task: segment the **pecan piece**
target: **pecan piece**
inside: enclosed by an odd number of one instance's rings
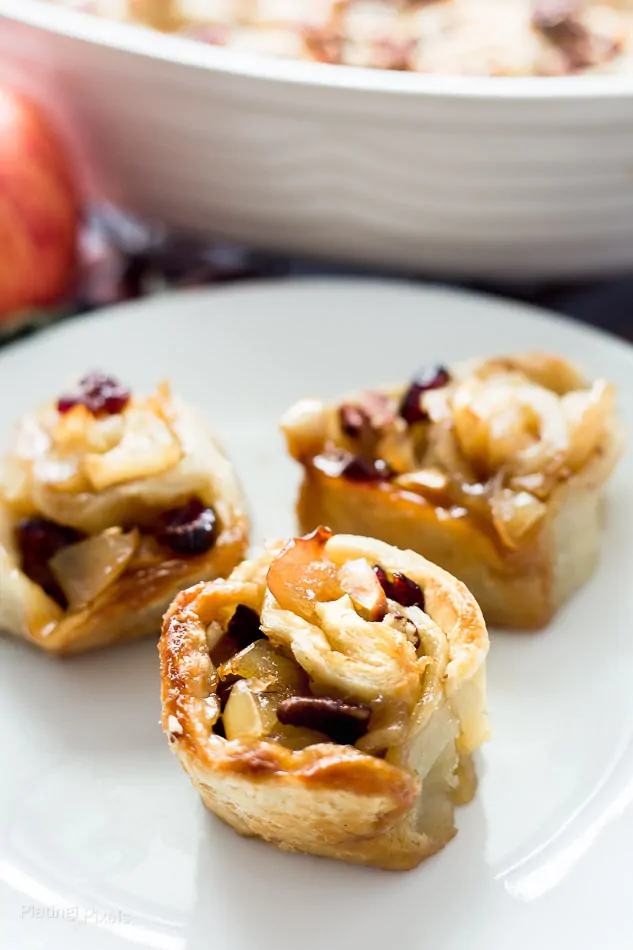
[[[293,696],[286,699],[279,703],[276,713],[277,717],[282,724],[306,728],[325,734],[334,742],[341,744],[353,744],[367,732],[371,711],[368,706],[350,704],[334,698]]]

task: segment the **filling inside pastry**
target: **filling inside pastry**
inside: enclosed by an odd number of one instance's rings
[[[368,537],[340,534],[321,527],[303,537],[268,543],[260,556],[243,561],[227,578],[183,590],[166,613],[160,643],[163,729],[207,807],[242,833],[259,836],[284,848],[393,869],[411,868],[442,847],[455,835],[454,808],[472,799],[476,783],[471,754],[489,737],[485,703],[485,663],[489,639],[480,609],[465,585],[423,557]]]
[[[257,740],[277,743],[297,751],[323,742],[355,746],[359,751],[414,770],[423,778],[437,761],[444,782],[457,786],[455,741],[460,729],[456,714],[444,705],[442,693],[448,656],[446,635],[426,611],[423,587],[409,577],[363,557],[348,559],[329,530],[320,528],[308,536],[291,541],[270,564],[261,613],[247,605],[229,606],[207,628],[211,659],[216,669],[213,732],[229,740]],[[426,727],[434,713],[434,734],[425,754],[409,762],[415,735]],[[474,773],[461,775],[460,796],[467,800],[474,794]]]
[[[62,610],[73,612],[90,604],[128,571],[152,569],[171,559],[195,559],[213,550],[224,518],[216,501],[217,492],[202,445],[198,445],[195,426],[191,425],[165,382],[148,399],[137,399],[115,378],[95,371],[84,376],[72,391],[62,394],[56,402],[24,420],[3,466],[0,491],[5,513],[0,522],[0,542],[18,568]]]
[[[589,385],[567,361],[538,352],[493,359],[449,369],[440,365],[423,368],[407,386],[359,393],[340,403],[328,405],[316,400],[303,400],[288,412],[282,423],[293,456],[327,476],[357,483],[370,483],[421,497],[446,519],[469,518],[511,550],[530,538],[546,514],[547,502],[554,490],[607,451],[614,414],[614,387],[601,379]]]

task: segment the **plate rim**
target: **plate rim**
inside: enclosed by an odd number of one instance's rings
[[[264,277],[201,287],[172,289],[129,301],[125,301],[60,318],[39,326],[26,328],[26,335],[0,341],[0,363],[34,342],[71,331],[73,327],[95,319],[124,319],[130,314],[151,312],[154,306],[185,300],[189,306],[209,298],[256,294],[262,291],[282,292],[290,286],[299,287],[306,292],[353,289],[361,291],[369,285],[378,285],[385,290],[402,290],[423,296],[429,293],[464,300],[472,298],[494,308],[512,310],[526,318],[531,318],[541,323],[555,323],[578,337],[600,341],[633,365],[633,343],[611,330],[597,327],[569,315],[505,295],[461,287],[439,281],[417,281],[413,279],[385,277],[378,275],[356,276],[308,276],[294,275],[287,277]]]
[[[448,310],[452,301],[463,300],[464,307],[456,307],[453,317],[456,322],[467,317],[468,304],[475,301],[480,309],[489,302],[492,310],[490,317],[491,323],[504,319],[511,320],[513,310],[520,316],[531,318],[540,326],[554,324],[565,336],[569,330],[587,350],[599,339],[601,343],[601,353],[605,360],[611,358],[627,368],[633,365],[633,348],[613,335],[579,323],[570,318],[518,301],[463,288],[456,288],[439,284],[386,279],[379,277],[302,277],[253,280],[247,282],[193,289],[188,288],[120,304],[89,313],[85,316],[106,316],[104,323],[106,330],[113,320],[122,320],[114,325],[121,328],[127,318],[136,313],[134,333],[142,335],[146,319],[151,319],[155,305],[162,307],[161,321],[175,329],[182,314],[186,318],[188,309],[201,311],[199,317],[201,323],[208,317],[209,332],[213,333],[213,320],[222,318],[221,298],[239,298],[241,303],[235,306],[236,313],[231,332],[239,336],[239,317],[237,311],[243,310],[248,320],[255,320],[262,317],[257,308],[257,300],[263,292],[269,299],[266,305],[274,320],[274,296],[290,290],[298,296],[311,293],[317,290],[335,294],[343,289],[351,294],[360,293],[367,299],[369,289],[375,289],[377,284],[385,291],[392,293],[395,301],[403,290],[411,302],[405,302],[408,314],[410,307],[411,319],[415,319],[414,298],[446,300]],[[29,358],[28,346],[40,340],[37,358],[41,359],[49,345],[58,346],[67,330],[72,338],[73,326],[84,326],[85,335],[79,345],[85,347],[93,326],[88,321],[64,320],[42,332],[15,342],[15,346],[0,352],[0,370],[3,365],[3,358],[10,358],[13,351],[17,361],[13,369],[14,373],[18,364]],[[281,315],[283,321],[301,323],[302,316],[294,307],[285,307]],[[189,793],[188,782],[174,761],[174,771]],[[633,811],[629,811],[629,817],[626,825],[621,825],[622,833],[633,827]],[[620,929],[626,926],[625,909],[615,922]],[[190,800],[192,813],[199,804],[192,791]],[[563,919],[558,909],[551,917],[555,924]],[[115,933],[114,937],[122,950],[127,942]],[[400,878],[397,887],[404,880],[402,886],[403,894],[408,884],[408,879]],[[256,944],[238,942],[240,947],[247,950]],[[526,320],[522,332],[525,338],[531,320]],[[162,754],[165,762],[169,761],[168,750],[163,747]],[[411,885],[416,879],[423,891],[424,885],[423,880],[411,877]],[[64,945],[64,936],[59,934],[60,948]],[[547,916],[542,916],[543,927],[547,926]],[[25,379],[24,390],[28,391],[30,383]],[[344,874],[347,881],[348,868],[344,868]],[[101,900],[100,890],[94,899]],[[57,947],[57,943],[53,940],[50,947]],[[261,323],[265,328],[266,320],[262,318]],[[7,407],[5,414],[14,411]],[[7,672],[13,667],[6,664]],[[51,332],[59,336],[48,337]],[[563,349],[565,344],[563,339],[560,344]],[[143,643],[143,650],[149,645]],[[0,888],[0,898],[4,889]],[[44,658],[47,663],[51,658]]]

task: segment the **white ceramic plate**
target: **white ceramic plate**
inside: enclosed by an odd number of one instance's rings
[[[489,664],[489,697],[494,736],[480,759],[481,788],[473,804],[459,812],[459,834],[446,850],[409,874],[379,872],[281,852],[239,836],[204,811],[160,732],[156,643],[147,641],[68,661],[55,661],[9,639],[0,640],[0,719],[3,731],[0,791],[0,945],[11,950],[116,950],[135,946],[160,950],[322,950],[326,948],[474,950],[551,950],[630,950],[633,834],[633,636],[633,461],[629,453],[611,485],[603,561],[595,577],[546,631],[535,635],[494,633]],[[63,325],[0,353],[0,440],[21,411],[52,394],[75,372],[98,365],[115,372],[141,390],[168,375],[185,395],[201,405],[224,439],[239,469],[255,512],[255,538],[293,530],[292,506],[298,471],[285,457],[276,425],[280,412],[301,394],[324,394],[406,377],[425,361],[537,347],[560,352],[618,383],[622,413],[633,431],[633,350],[606,336],[515,304],[441,290],[372,282],[299,282],[249,286],[156,299]]]
[[[587,274],[633,267],[633,76],[517,77],[471,77],[428,75],[346,67],[251,55],[98,18],[38,0],[0,0],[0,79],[18,83],[62,116],[108,197],[166,223],[271,249],[435,274],[457,274],[499,279]]]

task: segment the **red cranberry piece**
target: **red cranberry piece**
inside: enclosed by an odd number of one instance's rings
[[[405,393],[399,408],[399,414],[409,425],[428,420],[428,415],[421,405],[421,395],[430,390],[445,387],[450,381],[450,373],[443,367],[438,365],[422,369],[416,376]]]
[[[315,456],[313,463],[315,467],[330,477],[344,477],[355,482],[371,482],[388,480],[393,473],[385,461],[381,459],[368,461],[341,450]]]
[[[374,572],[386,595],[390,597],[390,585],[391,583],[386,571],[380,565],[376,564],[373,568]]]
[[[49,566],[49,561],[58,551],[83,539],[85,535],[75,529],[58,524],[41,517],[21,519],[16,528],[16,536],[21,555],[23,572],[50,596],[63,606],[66,606],[66,600]]]
[[[394,572],[390,575],[379,565],[374,565],[374,571],[387,597],[405,607],[416,606],[424,611],[425,604],[423,591],[418,584],[400,572]]]
[[[210,550],[216,541],[217,535],[217,519],[214,509],[205,506],[198,498],[193,498],[183,506],[164,512],[161,519],[161,526],[158,534],[159,540],[170,548],[175,553],[186,557],[200,555]]]
[[[57,402],[57,409],[60,414],[65,414],[79,404],[79,397],[67,394],[60,397]]]
[[[354,744],[367,730],[371,713],[370,707],[362,705],[353,705],[333,698],[293,696],[281,701],[276,710],[277,717],[282,724],[312,729],[324,733],[333,741],[340,744]]]
[[[69,411],[77,405],[83,405],[95,416],[118,414],[124,410],[130,399],[130,391],[113,377],[100,372],[91,372],[81,379],[75,392],[64,394],[58,399],[57,406],[58,411],[63,414]]]
[[[244,605],[238,605],[228,625],[227,632],[236,642],[239,650],[243,650],[257,640],[264,638],[264,634],[260,631],[260,618],[256,611]]]
[[[399,572],[393,572],[392,588],[393,592],[392,596],[395,601],[405,607],[412,606],[416,606],[423,610],[425,605],[423,592],[419,585],[407,576]]]

